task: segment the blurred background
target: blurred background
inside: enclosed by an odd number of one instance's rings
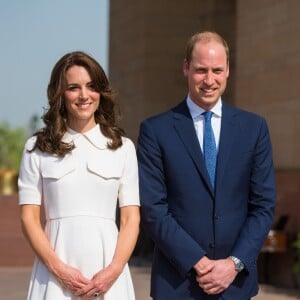
[[[25,139],[43,125],[40,118],[47,105],[46,90],[52,67],[61,56],[69,51],[80,50],[88,52],[98,60],[108,75],[113,87],[117,92],[123,116],[121,123],[130,138],[136,143],[140,122],[145,118],[174,106],[186,96],[186,83],[182,73],[182,65],[187,40],[193,33],[203,30],[217,31],[226,39],[230,48],[230,78],[223,100],[239,107],[259,114],[265,117],[268,123],[272,139],[277,186],[277,205],[274,223],[258,261],[260,282],[286,288],[300,288],[300,83],[300,0],[191,0],[187,1],[175,0],[152,1],[148,0],[97,0],[7,1],[1,0],[0,21],[1,51],[0,62],[1,104],[0,121],[0,266],[31,266],[33,256],[20,231],[16,181],[21,153]],[[152,243],[142,230],[134,255],[136,259],[151,259]]]

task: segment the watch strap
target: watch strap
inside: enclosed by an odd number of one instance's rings
[[[229,258],[233,261],[235,265],[235,269],[237,272],[241,272],[244,268],[244,265],[240,259],[234,256],[229,256]]]

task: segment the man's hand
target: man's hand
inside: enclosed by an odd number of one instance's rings
[[[205,256],[204,255],[194,266],[194,268],[197,274],[197,276],[201,276],[206,274],[212,271],[212,270],[214,266],[214,260],[211,260]]]
[[[201,259],[194,267],[197,273],[196,279],[199,285],[204,291],[205,293],[210,294],[218,294],[222,292],[229,287],[229,286],[233,281],[238,273],[235,269],[235,265],[231,259],[227,258],[228,259],[212,260],[207,259],[209,261],[209,264],[205,259],[201,265]],[[196,265],[198,267],[199,271],[195,268]]]

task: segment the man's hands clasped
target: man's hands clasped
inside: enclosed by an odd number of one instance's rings
[[[234,263],[231,259],[227,258],[228,259],[211,260],[206,257],[202,257],[194,266],[196,273],[196,279],[199,285],[203,290],[206,293],[211,295],[220,293],[227,289],[234,280],[238,273],[235,269]]]

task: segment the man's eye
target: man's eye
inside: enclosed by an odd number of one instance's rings
[[[224,71],[220,69],[216,70],[213,72],[216,74],[220,74]]]
[[[206,70],[204,69],[196,69],[196,72],[200,74],[202,74],[206,73]]]

